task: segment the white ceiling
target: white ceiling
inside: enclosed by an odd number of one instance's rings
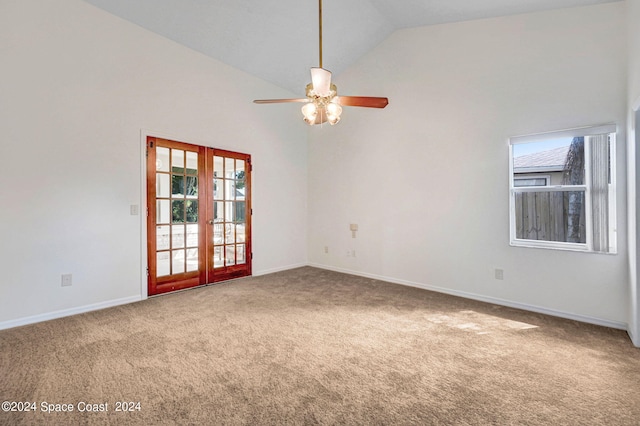
[[[118,16],[209,56],[296,93],[302,96],[306,84],[310,81],[309,68],[318,65],[318,0],[84,0]],[[323,0],[323,66],[337,75],[381,42],[397,29],[501,16],[553,9],[612,2],[620,0],[401,0]]]

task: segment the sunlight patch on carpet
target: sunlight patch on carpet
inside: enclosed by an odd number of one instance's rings
[[[438,314],[426,316],[428,321],[438,324],[442,324],[446,326],[480,334],[486,334],[499,331],[521,330],[537,328],[538,326],[494,316],[476,312],[471,310],[464,310],[454,314]]]

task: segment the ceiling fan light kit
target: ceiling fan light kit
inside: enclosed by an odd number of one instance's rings
[[[304,121],[310,125],[321,124],[327,122],[332,125],[339,123],[342,112],[342,106],[351,106],[375,108],[384,108],[388,103],[388,99],[380,97],[345,96],[337,96],[337,89],[335,85],[331,83],[331,72],[322,67],[322,0],[319,0],[319,67],[315,67],[311,68],[311,82],[306,87],[306,98],[296,99],[280,99],[254,100],[254,103],[263,104],[272,103],[302,102],[306,104],[301,109]]]
[[[336,86],[330,83],[331,73],[321,68],[311,68],[312,82],[306,86],[306,95],[309,101],[302,108],[302,112],[305,122],[311,125],[318,124],[327,121],[332,125],[336,124],[340,119],[342,108],[338,103],[337,92]]]

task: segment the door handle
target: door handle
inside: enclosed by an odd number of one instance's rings
[[[206,222],[210,225],[213,225],[214,223],[214,221],[213,220],[209,220]]]

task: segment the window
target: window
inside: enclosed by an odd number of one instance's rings
[[[510,228],[511,245],[608,253],[616,253],[615,202],[615,124],[533,135],[514,137],[510,138]]]

